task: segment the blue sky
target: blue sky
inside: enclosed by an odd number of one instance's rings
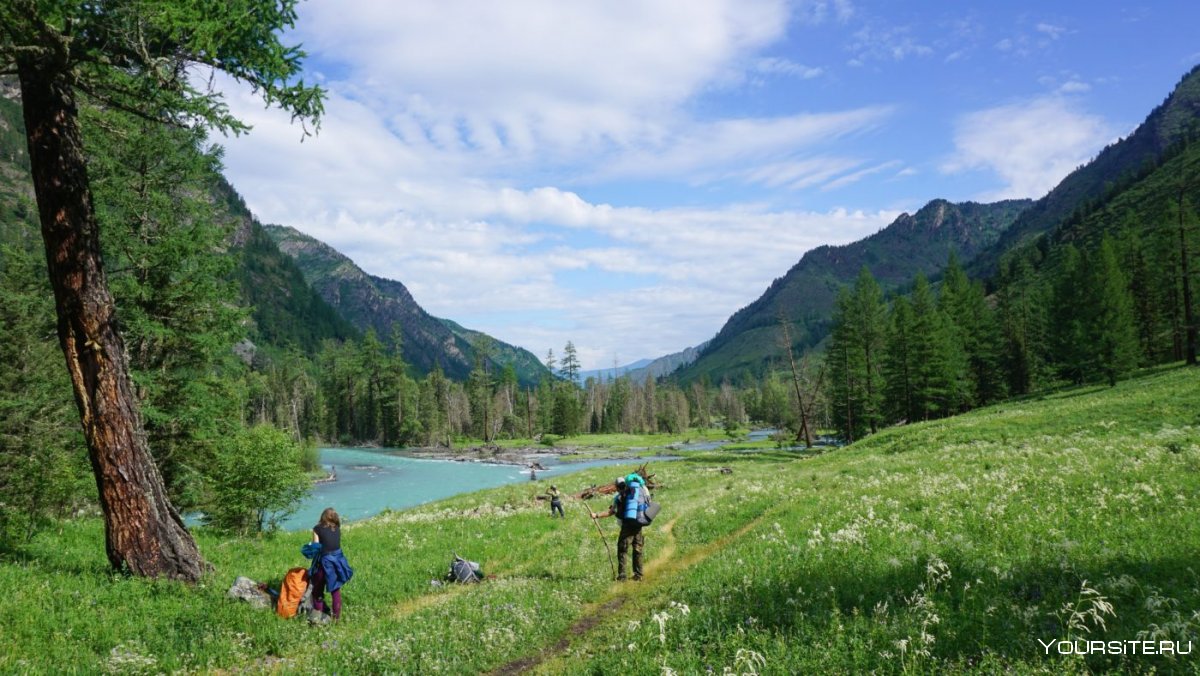
[[[581,0],[429,1],[318,0],[302,3],[294,35],[308,50],[307,79],[321,82],[330,92],[320,134],[301,143],[301,130],[229,82],[226,87],[232,109],[256,127],[249,135],[225,140],[227,175],[262,221],[294,226],[340,249],[370,273],[402,281],[426,310],[542,354],[573,340],[587,369],[679,351],[713,336],[732,312],[754,300],[810,248],[860,239],[935,198],[984,201],[1040,196],[1105,145],[1130,132],[1200,58],[1197,3],[1037,2],[869,2],[862,0]]]

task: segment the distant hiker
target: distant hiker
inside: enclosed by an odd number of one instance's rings
[[[322,511],[318,524],[313,527],[313,543],[320,543],[321,549],[313,562],[309,577],[313,587],[313,609],[319,612],[324,612],[324,593],[327,588],[330,592],[332,599],[332,616],[335,620],[340,618],[342,606],[341,587],[352,578],[353,571],[342,551],[340,541],[340,517],[331,506]]]
[[[551,485],[549,490],[547,492],[550,497],[551,516],[554,517],[556,513],[561,517],[565,519],[565,516],[562,505],[560,493],[555,485]]]
[[[530,480],[535,482],[537,478],[536,473],[536,469],[531,466],[530,471]]]
[[[626,580],[626,552],[632,548],[633,580],[638,581],[643,577],[642,557],[644,546],[644,538],[642,534],[642,525],[638,519],[638,512],[644,510],[649,497],[644,481],[640,475],[633,473],[625,477],[619,477],[614,481],[617,491],[607,513],[594,515],[594,519],[616,516],[621,519],[621,528],[618,541],[618,580]]]

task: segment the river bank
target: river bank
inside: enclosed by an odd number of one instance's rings
[[[520,466],[540,471],[549,469],[549,465],[561,465],[594,460],[632,460],[648,449],[623,449],[567,446],[563,447],[529,446],[511,447],[489,446],[475,446],[463,448],[427,447],[409,448],[388,453],[402,457]]]

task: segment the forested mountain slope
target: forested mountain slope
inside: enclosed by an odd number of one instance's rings
[[[678,373],[684,383],[707,375],[713,383],[761,372],[778,353],[777,338],[780,312],[793,322],[792,339],[801,348],[817,345],[829,332],[829,322],[839,290],[853,281],[862,267],[867,266],[885,290],[909,284],[918,272],[932,276],[944,267],[951,252],[966,261],[995,242],[1029,204],[1028,200],[1001,201],[993,204],[957,203],[934,199],[915,214],[903,214],[885,229],[860,241],[841,246],[821,246],[806,253],[797,264],[782,277],[776,279],[761,297],[732,316],[695,362]]]
[[[430,315],[417,303],[402,283],[368,274],[347,257],[326,244],[289,227],[269,225],[264,230],[287,255],[294,259],[310,285],[344,317],[360,330],[373,329],[382,341],[390,344],[393,339],[393,327],[399,328],[405,359],[423,374],[439,367],[452,379],[465,380],[475,364],[476,346],[484,335]],[[490,338],[493,361],[498,365],[512,364],[521,382],[531,385],[547,372],[535,356],[524,350]]]
[[[457,336],[467,341],[475,350],[484,349],[490,352],[492,360],[501,367],[512,366],[519,383],[526,385],[534,385],[543,377],[550,377],[550,372],[535,354],[526,349],[499,341],[485,333],[466,328],[451,320],[443,318],[439,320]]]
[[[708,345],[708,340],[695,346],[686,348],[682,351],[659,357],[642,366],[631,369],[625,373],[634,381],[642,381],[647,377],[658,378],[669,374],[694,362]]]
[[[967,268],[972,277],[989,277],[996,273],[1003,254],[1038,235],[1052,230],[1077,210],[1104,200],[1107,194],[1134,180],[1157,164],[1172,146],[1200,130],[1197,121],[1200,116],[1200,65],[1184,76],[1168,97],[1148,115],[1144,122],[1129,136],[1105,148],[1096,158],[1072,172],[1052,190],[1019,216],[1009,229],[995,243],[980,254]]]
[[[250,309],[256,330],[253,334],[258,342],[281,348],[294,347],[309,355],[315,354],[324,339],[340,340],[360,337],[360,331],[340,314],[307,283],[300,268],[291,257],[282,252],[260,223],[251,215],[238,194],[222,179],[221,190],[232,216],[240,221],[234,233],[234,250],[242,257],[237,270],[243,302]]]

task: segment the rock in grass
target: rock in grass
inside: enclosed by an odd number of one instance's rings
[[[243,576],[238,576],[227,593],[227,597],[235,599],[239,599],[247,602],[254,608],[260,608],[264,609],[270,607],[270,597],[259,589],[256,582]]]

